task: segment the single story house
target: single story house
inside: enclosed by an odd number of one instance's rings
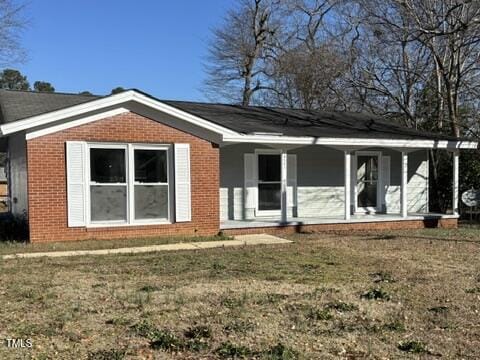
[[[335,229],[403,228],[430,226],[455,227],[457,223],[459,150],[477,148],[478,144],[473,141],[412,130],[369,114],[341,113],[160,100],[135,89],[102,97],[84,95],[0,90],[1,121],[0,126],[1,145],[7,153],[10,210],[14,215],[27,216],[31,242],[48,241],[177,235],[213,235],[222,231],[229,234],[243,233]],[[453,208],[450,214],[429,213],[428,187],[429,169],[428,149],[444,149],[453,152]]]

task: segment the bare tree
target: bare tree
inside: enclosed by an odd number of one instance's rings
[[[411,103],[415,92],[421,93],[427,89],[435,89],[435,109],[437,127],[441,130],[445,121],[449,122],[451,135],[460,136],[462,127],[459,111],[463,99],[471,98],[468,93],[478,88],[479,80],[478,62],[479,58],[480,28],[480,3],[476,1],[454,0],[361,0],[356,2],[363,17],[361,21],[362,29],[374,35],[374,39],[366,42],[370,45],[377,43],[374,52],[377,56],[367,56],[371,64],[382,64],[373,71],[371,89],[392,99],[399,110],[408,118],[417,118],[415,103]],[[395,81],[384,87],[384,77],[377,76],[386,71],[387,79]],[[384,64],[392,53],[397,61]],[[363,64],[359,66],[371,72],[373,70]]]
[[[228,12],[222,25],[213,31],[213,40],[210,45],[208,61],[206,65],[207,71],[206,89],[210,96],[216,98],[220,97],[239,102],[245,106],[251,104],[253,95],[258,91],[265,89],[263,80],[266,69],[265,62],[269,55],[269,49],[276,32],[276,25],[272,15],[273,10],[272,1],[268,0],[242,0],[238,7]]]
[[[23,16],[23,12],[25,7],[23,4],[19,4],[13,0],[0,0],[0,66],[6,66],[21,62],[25,60],[26,54],[20,43],[20,36],[27,22]]]
[[[270,101],[277,105],[303,109],[334,108],[340,103],[342,103],[338,85],[346,70],[348,64],[342,49],[337,46],[336,39],[338,32],[339,19],[334,15],[334,8],[340,2],[336,0],[284,0],[282,4],[289,19],[282,28],[284,33],[288,33],[277,45],[274,59],[271,63],[272,69],[270,74],[271,86],[270,90],[271,94]]]

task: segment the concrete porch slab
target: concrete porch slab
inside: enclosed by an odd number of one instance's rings
[[[243,235],[235,236],[233,240],[212,241],[170,244],[135,247],[111,249],[87,250],[63,251],[21,253],[5,255],[1,256],[3,260],[23,258],[56,257],[66,257],[88,255],[101,255],[124,254],[130,254],[154,252],[169,251],[194,250],[199,250],[226,247],[252,246],[257,245],[266,245],[285,244],[292,243],[292,241],[280,238],[272,235],[264,234],[254,234],[250,235]]]

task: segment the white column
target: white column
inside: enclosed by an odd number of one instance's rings
[[[407,192],[408,184],[408,153],[404,151],[402,151],[401,156],[401,216],[405,219],[408,215],[408,190]]]
[[[452,188],[453,192],[452,204],[453,214],[458,214],[459,198],[459,152],[458,150],[453,152],[453,184]]]
[[[344,177],[345,175],[344,182],[344,198],[345,202],[344,206],[344,219],[348,221],[351,217],[351,151],[344,151]]]
[[[288,205],[287,200],[287,154],[286,150],[282,150],[281,157],[281,219],[282,223],[286,223],[287,221],[287,210]]]

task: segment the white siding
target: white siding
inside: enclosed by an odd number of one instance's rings
[[[11,192],[10,198],[11,206],[11,210],[14,215],[20,216],[27,213],[28,209],[27,184],[27,167],[26,146],[25,133],[19,133],[10,136],[8,139],[9,174],[9,188]]]
[[[332,216],[344,216],[344,175],[343,152],[322,146],[306,146],[288,151],[289,154],[296,154],[297,162],[297,213],[299,217]],[[237,220],[245,219],[245,212],[243,204],[244,160],[243,154],[252,153],[261,146],[246,144],[225,146],[220,149],[220,211],[222,220],[233,219]],[[409,169],[408,196],[410,212],[427,211],[428,174],[426,151],[418,151],[409,154]],[[386,200],[386,208],[388,213],[398,213],[400,209],[400,153],[396,151],[383,149],[367,149],[380,151],[391,159],[390,178],[390,184],[387,189]],[[293,216],[292,208],[289,208],[288,217]],[[254,214],[248,213],[246,218],[251,218]]]

